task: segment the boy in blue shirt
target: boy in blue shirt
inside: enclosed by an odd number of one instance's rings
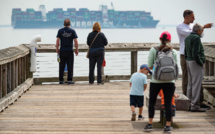
[[[152,73],[148,67],[148,65],[146,64],[144,64],[140,66],[140,71],[133,74],[132,75],[130,79],[130,88],[131,86],[130,95],[130,105],[132,113],[131,121],[135,121],[136,119],[135,107],[137,106],[139,109],[139,113],[138,120],[142,120],[143,119],[142,114],[142,112],[144,104],[144,91],[146,90],[147,86],[147,75],[148,73],[152,74]]]

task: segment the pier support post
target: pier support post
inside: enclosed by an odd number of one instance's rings
[[[131,51],[131,75],[135,72],[137,72],[137,56],[138,52],[136,51]]]

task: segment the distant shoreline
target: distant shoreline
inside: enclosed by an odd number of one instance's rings
[[[11,25],[0,25],[0,27],[11,27]]]

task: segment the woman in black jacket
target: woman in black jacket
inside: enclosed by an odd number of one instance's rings
[[[89,84],[93,84],[94,82],[95,77],[94,74],[95,65],[97,62],[97,84],[103,84],[102,79],[102,73],[101,75],[102,70],[102,66],[104,58],[104,52],[105,50],[104,45],[105,47],[108,43],[108,42],[105,36],[101,31],[101,27],[99,23],[97,21],[93,26],[93,31],[90,33],[89,34],[87,38],[87,44],[90,48],[89,53]]]

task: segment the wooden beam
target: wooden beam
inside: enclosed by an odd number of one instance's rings
[[[7,94],[11,92],[12,88],[11,90],[11,62],[10,62],[8,63],[7,64]]]
[[[22,75],[21,77],[22,73],[21,74],[22,70],[21,58],[19,58],[18,61],[18,84],[19,86],[22,82],[22,77],[21,79]]]
[[[12,62],[11,65],[11,89],[14,90],[15,88],[16,75],[16,71],[15,67],[16,69],[15,62],[16,60]]]
[[[214,62],[209,62],[209,76],[214,76]]]
[[[0,65],[8,63],[13,61],[30,53],[30,49],[24,45],[20,45],[15,47],[11,47],[4,49],[0,50]]]
[[[3,64],[2,67],[2,97],[6,96],[7,94],[7,64]]]
[[[19,70],[18,66],[19,62],[18,61],[20,60],[16,59],[15,62],[15,86],[16,88],[19,84],[19,73],[18,75]]]
[[[209,76],[209,62],[210,61],[206,60],[204,66],[204,74],[205,76]]]
[[[6,96],[1,99],[0,100],[0,111],[2,111],[11,104],[15,102],[22,94],[32,86],[33,82],[33,78],[30,78],[28,79],[16,88],[10,93]]]
[[[136,72],[137,72],[137,61],[138,57],[137,54],[138,56],[138,51],[131,51],[131,73],[130,71],[131,75]]]
[[[3,90],[2,85],[3,80],[2,77],[2,73],[3,75],[2,69],[2,65],[0,65],[0,100],[2,97],[2,91],[3,93],[2,88]]]

